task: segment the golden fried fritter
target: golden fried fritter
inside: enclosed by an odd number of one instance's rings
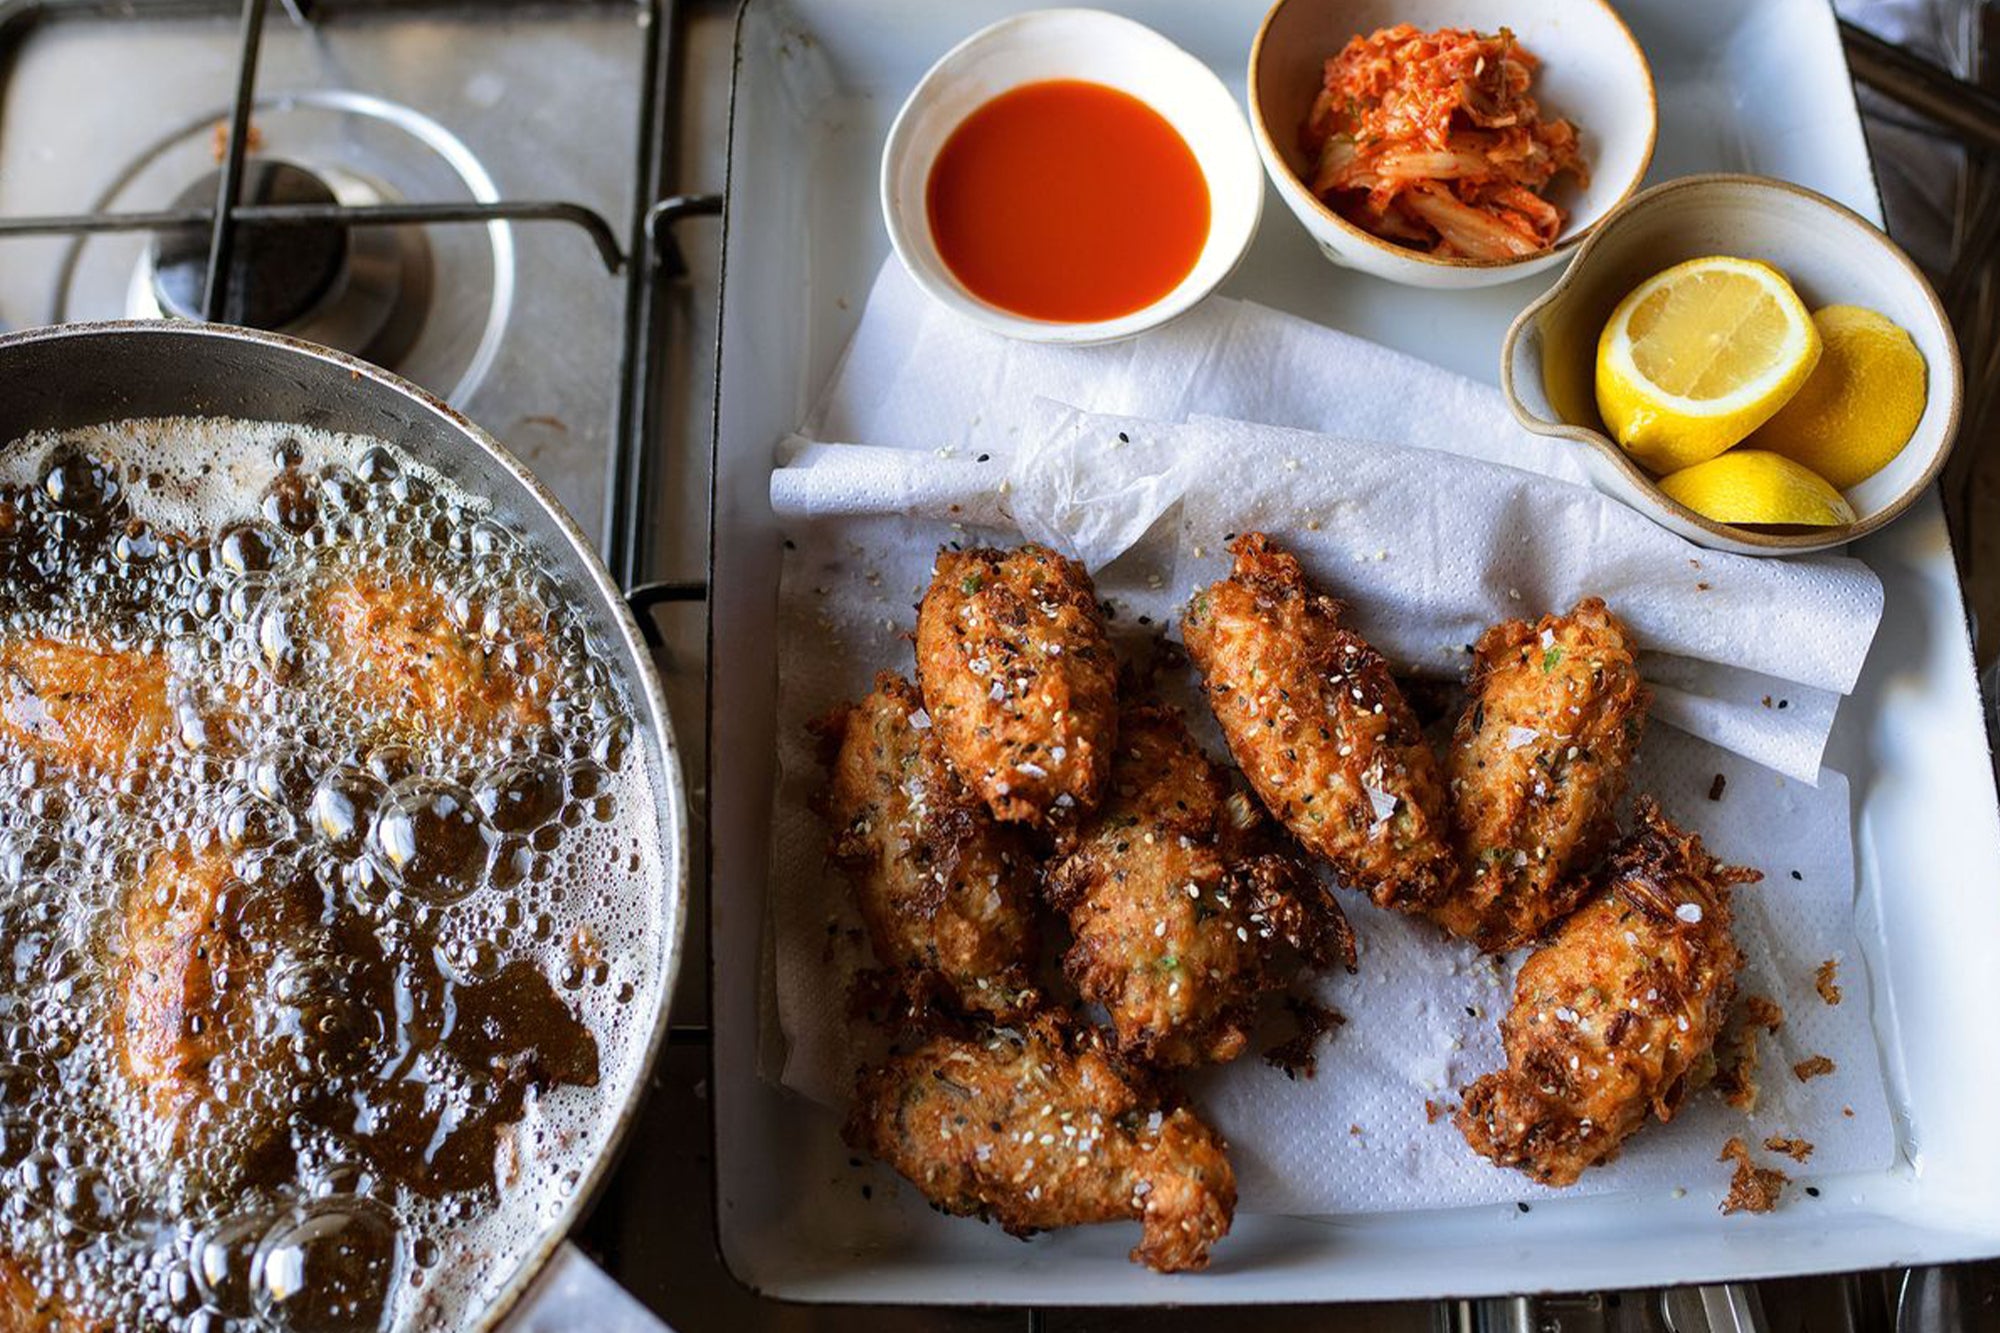
[[[1233,575],[1195,596],[1183,621],[1183,640],[1204,681],[1210,703],[1238,764],[1263,802],[1306,848],[1328,859],[1348,886],[1367,892],[1382,906],[1417,910],[1441,899],[1450,886],[1454,866],[1447,840],[1444,791],[1435,756],[1381,655],[1340,623],[1342,605],[1312,588],[1295,558],[1279,550],[1260,532],[1235,539]]]
[[[1517,979],[1514,1005],[1500,1025],[1510,1067],[1479,1079],[1466,1093],[1455,1122],[1475,1151],[1551,1186],[1571,1185],[1586,1167],[1611,1160],[1651,1113],[1666,1122],[1678,1112],[1726,1021],[1743,957],[1731,937],[1731,885],[1762,878],[1757,872],[1720,864],[1705,851],[1699,838],[1675,828],[1649,799],[1639,802],[1640,827],[1610,854],[1592,900],[1559,926],[1551,939],[1528,958]]]
[[[1015,549],[940,550],[915,628],[917,669],[923,696],[951,763],[1001,820],[1037,824],[1066,820],[1096,806],[1109,771],[1116,721],[1116,664],[1091,580],[1081,564],[1032,543]]]
[[[916,1000],[938,983],[962,1011],[1009,1015],[1034,1001],[1030,972],[1040,952],[1035,917],[1035,865],[1016,828],[1000,824],[950,767],[915,686],[894,673],[882,672],[871,695],[813,725],[831,750],[831,779],[821,807],[832,828],[830,855],[850,881],[879,962],[901,975]]]
[[[1623,625],[1598,598],[1587,598],[1566,615],[1546,615],[1535,625],[1516,620],[1492,626],[1477,643],[1469,700],[1456,728],[1447,764],[1452,830],[1461,873],[1452,893],[1429,914],[1445,928],[1494,952],[1529,942],[1576,906],[1589,884],[1587,872],[1616,838],[1615,807],[1624,794],[1650,699],[1638,676],[1632,645]]]
[[[515,669],[484,645],[476,634],[455,622],[442,594],[428,585],[403,576],[352,571],[318,589],[313,596],[313,620],[323,629],[327,674],[345,690],[409,728],[487,734],[546,723],[547,707],[537,689],[536,668]]]
[[[116,776],[172,735],[174,716],[168,693],[169,667],[165,654],[37,635],[0,643],[0,734],[33,757],[82,772]]]
[[[1120,712],[1117,753],[1105,802],[1082,825],[1075,848],[1051,867],[1046,881],[1051,904],[1067,913],[1074,938],[1065,969],[1083,998],[1108,1010],[1120,1054],[1164,1068],[1233,1060],[1247,1045],[1259,996],[1287,984],[1275,957],[1284,942],[1314,966],[1353,961],[1353,940],[1343,913],[1307,867],[1279,847],[1248,794],[1232,792],[1228,772],[1202,752],[1177,711],[1156,703],[1127,703]]]
[[[1064,1015],[1044,1012],[1021,1027],[990,1030],[975,1040],[940,1035],[861,1074],[845,1137],[851,1146],[881,1159],[912,1181],[936,1207],[951,1214],[983,1216],[1017,1235],[1070,1226],[1138,1218],[1145,1230],[1131,1258],[1164,1273],[1203,1268],[1212,1245],[1229,1231],[1235,1204],[1235,1180],[1222,1138],[1185,1108],[1169,1108],[1101,1049],[1094,1028],[1067,1035]]]

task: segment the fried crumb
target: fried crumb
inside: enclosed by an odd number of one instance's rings
[[[1802,1082],[1821,1076],[1831,1074],[1837,1070],[1836,1063],[1822,1053],[1794,1064],[1793,1069],[1796,1078]]]
[[[1424,1103],[1425,1116],[1427,1124],[1435,1124],[1444,1113],[1446,1109],[1433,1099],[1426,1099]]]
[[[1842,988],[1836,982],[1838,963],[1835,958],[1828,958],[1820,963],[1815,973],[1814,982],[1815,988],[1823,1002],[1830,1006],[1839,1005],[1843,998]]]
[[[604,964],[604,955],[600,942],[587,923],[577,927],[570,939],[570,954],[573,961],[580,969],[588,971]]]
[[[1741,1014],[1719,1039],[1714,1054],[1713,1086],[1730,1107],[1747,1115],[1756,1111],[1760,1094],[1757,1073],[1761,1063],[1757,1026]]]
[[[1737,1162],[1728,1193],[1719,1208],[1725,1215],[1740,1212],[1767,1213],[1776,1208],[1789,1177],[1781,1170],[1756,1166],[1747,1146],[1740,1137],[1730,1137],[1717,1160]]]
[[[1855,1112],[1851,1106],[1843,1106],[1842,1113],[1844,1118],[1854,1118]]]
[[[1321,1037],[1335,1031],[1347,1021],[1339,1010],[1307,998],[1287,996],[1283,1003],[1295,1021],[1296,1027],[1292,1036],[1266,1050],[1263,1059],[1269,1064],[1284,1071],[1288,1078],[1295,1079],[1302,1076],[1309,1080],[1315,1077],[1317,1058],[1316,1047]]]
[[[1768,997],[1760,995],[1751,995],[1744,1000],[1743,1010],[1746,1021],[1773,1034],[1784,1024],[1785,1016],[1782,1007]]]
[[[1763,1145],[1766,1150],[1783,1154],[1802,1164],[1807,1162],[1815,1150],[1815,1145],[1810,1141],[1797,1137],[1786,1137],[1774,1135],[1766,1138]]]
[[[1718,773],[1713,776],[1707,795],[1707,799],[1712,802],[1719,802],[1723,797],[1726,787],[1726,775]]]
[[[1348,1131],[1351,1136],[1357,1137],[1363,1134],[1362,1127],[1357,1124],[1350,1124]]]

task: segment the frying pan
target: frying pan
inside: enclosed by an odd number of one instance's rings
[[[490,436],[431,394],[391,373],[333,350],[275,334],[194,322],[120,321],[31,329],[0,338],[0,447],[31,432],[65,430],[137,417],[215,416],[379,437],[493,507],[494,514],[528,536],[602,643],[636,713],[634,752],[645,755],[663,841],[656,884],[663,925],[650,968],[652,991],[632,1000],[646,1034],[644,1055],[601,1092],[611,1131],[563,1210],[540,1226],[520,1265],[483,1309],[467,1309],[463,1329],[493,1330],[534,1286],[535,1296],[518,1313],[521,1328],[658,1329],[661,1325],[563,1241],[604,1182],[633,1120],[666,1029],[686,915],[689,872],[685,791],[664,697],[632,613],[587,539],[538,480]]]

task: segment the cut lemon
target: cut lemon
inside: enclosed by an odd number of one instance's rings
[[[1907,331],[1877,312],[1854,306],[1831,306],[1812,314],[1824,347],[1822,359],[1796,395],[1749,438],[1753,447],[1771,450],[1803,464],[1843,490],[1874,475],[1902,450],[1922,417],[1927,402],[1927,364]]]
[[[1644,282],[1619,303],[1600,335],[1596,363],[1596,394],[1599,411],[1618,443],[1642,465],[1656,474],[1675,472],[1723,453],[1768,420],[1804,384],[1821,355],[1821,339],[1805,307],[1782,274],[1762,262],[1712,256],[1681,263]]]
[[[1736,449],[1671,474],[1659,482],[1660,491],[1699,514],[1724,523],[1838,526],[1855,522],[1855,511],[1832,484],[1791,459],[1764,450]]]

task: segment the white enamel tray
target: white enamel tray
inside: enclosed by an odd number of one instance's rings
[[[798,424],[841,350],[887,248],[874,197],[878,148],[900,100],[937,54],[1014,7],[999,0],[744,0],[731,127],[715,468],[710,774],[714,1058],[720,1241],[731,1271],[760,1292],[796,1300],[951,1303],[1228,1303],[1413,1298],[1541,1290],[1617,1288],[1945,1261],[2000,1254],[2000,985],[2000,825],[1956,577],[1936,497],[1856,548],[1886,582],[1889,611],[1859,691],[1842,708],[1827,760],[1853,780],[1866,975],[1843,978],[1871,989],[1901,1145],[1899,1163],[1885,1174],[1824,1178],[1771,1216],[1719,1217],[1710,1198],[1645,1195],[1396,1215],[1240,1219],[1207,1274],[1167,1279],[1125,1262],[1136,1227],[1096,1227],[1021,1243],[992,1228],[933,1215],[909,1189],[864,1201],[832,1116],[762,1082],[757,1072],[768,812],[774,765],[774,622],[779,540],[766,498],[775,442]],[[1655,67],[1662,130],[1650,180],[1712,169],[1791,178],[1879,219],[1880,208],[1832,13],[1821,0],[1652,0],[1622,6]],[[1465,294],[1411,290],[1330,268],[1282,208],[1268,208],[1261,236],[1225,292],[1284,308],[1493,382],[1502,331],[1547,279]],[[1264,0],[1111,0],[1211,63],[1237,91]]]

